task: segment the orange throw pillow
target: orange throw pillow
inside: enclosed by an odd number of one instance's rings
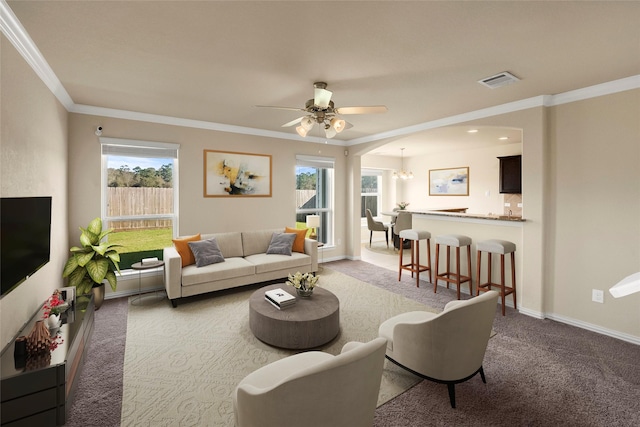
[[[285,229],[285,233],[292,233],[297,234],[292,247],[292,251],[302,253],[304,253],[304,244],[306,235],[308,230],[307,228],[303,229],[299,229],[287,227]]]
[[[188,244],[188,242],[199,241],[201,240],[201,234],[199,234],[192,236],[180,239],[174,239],[172,240],[181,258],[182,263],[182,267],[188,266],[196,263],[195,257]]]

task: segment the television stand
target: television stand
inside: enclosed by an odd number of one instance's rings
[[[1,403],[1,426],[57,426],[65,424],[68,411],[73,400],[75,390],[84,360],[85,352],[94,328],[94,306],[93,295],[89,297],[78,297],[77,302],[62,315],[63,323],[60,329],[60,334],[64,342],[52,351],[48,365],[27,370],[29,368],[16,368],[14,358],[15,339],[5,347],[1,355],[1,387],[0,391]],[[36,321],[42,319],[42,309],[39,309],[16,337],[28,336]]]

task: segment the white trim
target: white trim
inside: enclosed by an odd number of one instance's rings
[[[383,139],[403,136],[423,131],[452,125],[469,121],[532,108],[544,105],[544,96],[537,97],[529,98],[524,100],[516,101],[496,106],[452,116],[445,118],[423,123],[364,137],[353,139],[346,142],[348,146],[371,142]]]
[[[567,92],[556,95],[551,97],[549,106],[554,106],[597,97],[640,88],[640,75],[637,75],[617,80]]]
[[[601,334],[629,342],[633,344],[640,345],[640,337],[605,328],[589,323],[563,316],[551,313],[547,313],[545,317],[552,320]]]
[[[73,101],[27,32],[6,2],[5,0],[0,0],[0,28],[5,35],[20,54],[64,107],[69,111],[73,108],[74,103]]]
[[[166,149],[177,150],[180,148],[180,144],[174,143],[158,142],[116,138],[103,137],[99,137],[100,143],[106,145],[125,146],[138,147],[153,148]]]
[[[276,138],[319,143],[330,143],[336,145],[341,145],[325,138],[321,138],[310,136],[305,138],[301,137],[297,134],[293,134],[226,124],[168,116],[124,110],[115,109],[92,106],[78,104],[74,104],[70,111],[74,113],[93,115],[130,120],[185,127],[192,128],[258,136],[272,138]]]

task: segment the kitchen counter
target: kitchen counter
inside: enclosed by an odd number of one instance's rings
[[[445,217],[449,219],[456,218],[475,220],[502,221],[517,222],[524,222],[526,220],[519,216],[515,216],[491,214],[480,214],[457,212],[438,210],[407,210],[407,212],[415,215],[436,216]]]

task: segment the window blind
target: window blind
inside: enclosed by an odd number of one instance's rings
[[[124,139],[114,138],[100,137],[101,150],[103,155],[115,155],[124,156],[143,157],[148,158],[152,157],[159,158],[177,158],[180,145],[181,144],[146,141]]]

